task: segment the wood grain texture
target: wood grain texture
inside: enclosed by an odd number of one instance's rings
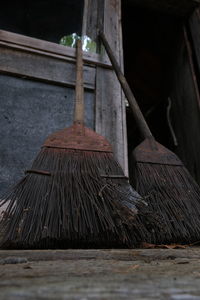
[[[27,52],[38,53],[45,56],[51,56],[71,60],[69,59],[75,60],[76,56],[75,49],[73,48],[42,40],[25,36],[18,34],[1,30],[0,31],[0,44],[5,44],[9,47],[17,49],[21,49]],[[89,64],[96,65],[96,64],[106,68],[106,67],[110,68],[110,64],[108,60],[96,53],[90,52],[84,52],[83,56],[84,62]]]
[[[114,300],[147,299],[151,300],[160,299],[183,299],[198,300],[200,293],[199,280],[200,256],[198,247],[187,248],[185,249],[165,249],[103,250],[44,250],[40,251],[34,250],[27,251],[20,250],[0,251],[1,263],[1,300],[24,299],[35,299],[48,300],[59,299],[72,300],[79,299]]]
[[[123,168],[127,176],[128,173],[127,162],[127,142],[126,131],[125,108],[125,104],[120,85],[114,72],[115,71],[103,70],[99,67],[97,67],[96,84],[96,130],[107,138],[113,146],[114,153],[117,159]],[[122,50],[122,42],[120,32],[121,32],[120,13],[121,12],[120,1],[116,0],[105,1],[104,6],[104,20],[103,29],[106,36],[117,58],[120,62],[123,57]]]
[[[96,95],[95,118],[95,131],[107,138],[110,143],[112,144],[115,156],[127,174],[128,170],[127,163],[127,147],[126,130],[125,109],[124,100],[120,86],[113,70],[103,68],[99,65],[96,65]],[[114,48],[119,59],[123,61],[122,46],[120,17],[121,9],[120,5],[121,1],[88,0],[87,19],[86,34],[97,42],[97,49],[101,54],[102,59],[110,62],[102,46],[98,37],[98,33],[99,29],[108,31],[113,43]]]
[[[28,78],[47,82],[60,85],[73,86],[75,85],[75,61],[67,61],[60,59],[51,57],[41,56],[40,54],[32,53],[26,53],[28,52],[5,47],[0,47],[0,72],[3,73],[11,74],[25,78]],[[85,65],[84,68],[84,78],[85,88],[92,89],[92,91],[95,87],[95,68],[91,66]]]

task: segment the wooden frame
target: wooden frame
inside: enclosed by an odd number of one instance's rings
[[[73,48],[42,40],[22,35],[2,30],[0,30],[0,45],[15,49],[42,55],[45,56],[63,59],[68,60],[75,61],[75,49]],[[108,59],[101,55],[94,53],[88,52],[84,52],[83,55],[84,62],[88,64],[97,65],[107,68],[111,68],[111,65]]]
[[[96,81],[96,131],[100,133],[108,139],[112,143],[114,152],[118,161],[124,170],[126,176],[128,176],[127,130],[126,123],[125,96],[113,70],[107,70],[97,66]],[[98,0],[91,0],[92,4],[97,1],[98,5],[98,11],[97,25],[105,34],[112,48],[115,52],[115,55],[123,69],[123,49],[122,45],[121,10],[121,0],[114,0],[110,1],[106,0],[101,0],[100,4]]]
[[[75,58],[76,54],[74,48],[69,47],[33,38],[5,31],[0,30],[0,47],[1,51],[0,62],[0,73],[4,73],[33,80],[38,80],[55,84],[73,87],[75,84]],[[110,62],[101,55],[94,53],[84,52],[83,57],[84,61],[85,83],[85,88],[93,90],[95,89],[95,70],[96,66],[100,66],[103,68],[111,68]]]

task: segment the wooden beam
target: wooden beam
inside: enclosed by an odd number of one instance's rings
[[[17,49],[22,49],[25,51],[35,53],[39,53],[44,56],[48,56],[57,57],[61,58],[75,61],[76,57],[76,52],[74,48],[69,47],[50,42],[29,37],[14,33],[5,31],[0,29],[0,43],[6,43],[8,47],[11,47]],[[96,53],[88,52],[84,51],[83,55],[84,63],[95,65],[99,65],[106,68],[111,68],[110,62],[103,57]]]
[[[127,148],[126,123],[125,106],[124,97],[120,85],[114,72],[97,67],[96,80],[96,130],[108,139],[113,146],[114,153],[118,161],[124,170],[125,174],[128,175]],[[112,48],[115,52],[117,58],[121,64],[123,59],[121,29],[121,0],[104,1],[104,17],[103,30]]]
[[[75,86],[75,61],[63,60],[57,57],[53,57],[43,56],[39,53],[30,53],[22,50],[21,48],[17,50],[6,46],[0,45],[0,73],[2,73],[24,78],[41,81],[58,85],[68,86],[71,87]],[[96,68],[90,65],[84,65],[84,86],[86,89],[95,90],[95,76]]]

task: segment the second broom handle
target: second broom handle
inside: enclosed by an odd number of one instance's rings
[[[132,110],[132,112],[139,128],[144,138],[153,137],[153,136],[139,107],[133,94],[125,77],[123,74],[117,61],[113,54],[113,52],[109,45],[104,33],[100,32],[100,37],[102,41],[107,53],[109,57],[115,72],[117,76],[122,88],[125,95]]]
[[[83,77],[83,71],[82,44],[81,40],[77,40],[76,51],[76,77],[75,96],[75,105],[74,122],[79,122],[77,123],[83,124],[84,122],[84,96]]]

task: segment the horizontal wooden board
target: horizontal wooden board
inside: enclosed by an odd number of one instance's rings
[[[75,86],[75,61],[67,61],[53,57],[45,57],[35,53],[28,53],[19,49],[18,51],[12,48],[8,48],[5,46],[0,46],[0,72],[3,73],[11,74],[25,78],[33,79],[47,82],[60,85]],[[95,85],[95,67],[86,65],[84,67],[84,82],[85,88],[94,89]]]
[[[63,58],[66,58],[71,59],[69,58],[75,59],[76,55],[76,50],[73,48],[46,41],[34,38],[29,37],[14,33],[5,31],[4,30],[0,30],[0,40],[1,42],[5,42],[14,48],[17,47],[21,47],[25,50],[31,52],[36,52],[40,51],[43,55],[53,56],[57,55],[58,56],[63,56]],[[108,59],[105,57],[96,53],[90,52],[85,52],[84,50],[83,56],[84,62],[90,64],[101,65],[101,66],[106,68],[110,68],[111,65]]]

